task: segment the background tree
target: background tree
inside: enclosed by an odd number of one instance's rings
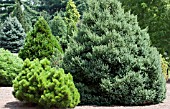
[[[19,21],[22,25],[26,33],[27,32],[32,28],[28,25],[26,18],[25,20],[24,9],[22,9],[21,5],[23,6],[25,5],[22,5],[20,1],[21,0],[15,0],[15,8],[12,13],[12,16],[16,16]]]
[[[131,10],[132,13],[136,15],[138,15],[138,19],[140,27],[143,28],[148,28],[148,33],[150,34],[152,43],[154,46],[158,48],[159,52],[163,54],[165,57],[164,53],[166,52],[169,58],[170,56],[170,49],[169,51],[170,44],[169,42],[170,38],[169,36],[170,32],[169,27],[170,29],[170,18],[169,14],[168,5],[170,4],[169,0],[118,0],[121,1],[125,10]]]
[[[3,23],[9,15],[13,10],[15,5],[15,0],[1,0],[0,3],[0,18],[2,21]]]
[[[82,21],[79,26],[78,34],[75,38],[75,42],[71,43],[71,45],[66,50],[64,58],[62,67],[68,72],[72,74],[77,87],[81,95],[81,104],[100,105],[111,105],[115,104],[128,105],[142,105],[158,103],[164,100],[166,95],[165,80],[161,68],[160,56],[156,48],[150,46],[150,40],[149,35],[146,30],[141,29],[138,25],[137,17],[133,15],[128,12],[124,12],[121,6],[121,3],[116,0],[88,0],[88,10],[84,12]]]
[[[36,23],[32,31],[31,31],[27,34],[24,46],[24,48],[20,50],[19,55],[22,59],[26,59],[27,58],[31,60],[36,59],[34,58],[42,59],[46,57],[46,58],[50,59],[53,54],[55,53],[56,49],[57,49],[61,52],[62,52],[62,48],[61,48],[59,43],[56,38],[52,35],[51,30],[49,26],[43,17],[40,17],[38,21]]]
[[[49,24],[50,24],[50,27],[54,36],[59,36],[60,39],[62,36],[66,36],[67,34],[67,26],[65,20],[64,22],[64,18],[59,15],[56,16],[52,19],[54,20],[51,20]]]
[[[37,11],[33,9],[28,5],[27,6],[27,2],[22,2],[22,3],[24,7],[24,12],[23,10],[24,16],[26,21],[30,27],[33,27],[33,26],[36,22],[37,21],[39,16],[40,16],[40,12]],[[33,28],[29,29],[31,30]]]
[[[75,3],[71,0],[69,0],[67,3],[66,10],[66,14],[64,19],[66,23],[67,27],[67,31],[66,38],[63,39],[67,39],[67,43],[66,46],[63,46],[63,50],[65,50],[68,46],[68,45],[72,40],[74,35],[76,35],[78,30],[77,29],[77,24],[80,18],[80,15],[78,11],[77,10]],[[62,41],[62,38],[61,39]]]
[[[56,15],[52,21],[51,19],[50,26],[51,27],[53,34],[57,37],[59,37],[56,39],[59,39],[61,45],[64,51],[65,51],[65,50],[70,42],[73,38],[73,36],[77,34],[77,25],[80,18],[80,15],[73,1],[71,0],[69,0],[67,3],[66,12],[59,12],[57,16]]]
[[[45,11],[46,11],[51,15],[52,15],[57,12],[61,11],[65,11],[66,9],[67,2],[70,0],[27,0],[26,3],[28,5],[33,9],[40,12],[44,10]],[[78,8],[78,11],[81,13],[85,10],[87,6],[86,7],[87,3],[86,5],[86,0],[74,0],[75,3]]]
[[[13,19],[12,17],[8,17],[7,19],[2,26],[0,30],[1,30],[0,33],[0,45],[1,49],[2,47],[9,50],[10,51],[14,53],[17,53],[22,47],[24,43],[24,40],[26,35],[24,29],[23,29],[21,24],[20,23],[15,16]]]

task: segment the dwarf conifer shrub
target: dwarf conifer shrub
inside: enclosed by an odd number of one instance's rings
[[[45,109],[54,107],[61,108],[65,108],[69,107],[72,108],[76,106],[79,102],[80,96],[73,82],[73,78],[72,78],[71,74],[65,74],[63,69],[59,68],[61,69],[56,70],[55,68],[51,68],[50,63],[46,58],[40,61],[38,59],[34,59],[34,61],[30,61],[29,59],[26,59],[22,68],[22,70],[16,78],[13,85],[14,89],[13,93],[14,97],[21,101],[24,101],[28,103],[32,103],[37,104],[40,106],[44,107]]]
[[[63,65],[62,65],[66,72],[71,72],[74,78],[74,81],[81,95],[81,103],[84,104],[107,105],[119,104],[124,105],[141,105],[158,103],[164,100],[166,95],[165,80],[161,68],[161,63],[160,59],[159,54],[156,48],[150,46],[150,39],[146,29],[143,30],[138,26],[137,17],[129,12],[124,12],[121,6],[121,3],[116,0],[88,0],[89,9],[83,14],[83,18],[78,30],[78,34],[75,38],[75,42],[71,43],[69,47],[66,51],[63,60]]]
[[[54,54],[56,49],[60,51],[61,53],[62,51],[62,49],[59,43],[56,38],[52,35],[51,30],[48,24],[43,17],[40,17],[38,21],[36,23],[32,31],[27,34],[25,42],[23,49],[21,49],[19,53],[19,57],[21,57],[23,59],[30,58],[28,59],[32,60],[36,58],[42,59],[46,57],[49,59],[50,59],[53,54]]]
[[[11,86],[12,84],[12,82],[21,70],[23,62],[22,59],[21,59],[14,55],[9,51],[2,48],[0,48],[0,86]]]
[[[7,49],[12,52],[14,53],[18,53],[19,51],[22,47],[24,43],[24,40],[26,35],[24,29],[23,29],[21,24],[20,23],[17,19],[16,17],[8,17],[1,27],[0,30],[0,47],[3,48]]]

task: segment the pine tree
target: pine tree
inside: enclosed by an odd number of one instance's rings
[[[170,5],[170,1],[168,0],[118,0],[121,1],[126,11],[127,10],[131,10],[132,13],[136,15],[138,15],[138,21],[141,28],[148,28],[148,33],[150,34],[151,40],[153,45],[158,48],[159,52],[163,54],[165,57],[164,52],[168,53],[168,57],[170,57],[170,49],[169,51],[170,44],[167,42],[170,40],[169,36],[170,32],[169,27],[170,29],[169,21],[170,17],[169,15],[170,11],[168,8],[169,3]]]
[[[2,26],[0,33],[0,47],[3,48],[7,49],[12,52],[15,53],[16,53],[20,50],[24,43],[24,40],[26,35],[24,29],[23,29],[21,24],[20,23],[15,16],[13,19],[12,17],[8,17],[7,19]]]
[[[152,47],[150,44],[150,40],[149,35],[145,29],[143,30],[138,26],[137,17],[129,12],[124,12],[124,9],[122,9],[121,3],[116,0],[89,0],[88,3],[89,9],[83,14],[83,18],[78,30],[78,34],[75,38],[75,42],[71,43],[71,44],[66,51],[65,54],[62,67],[68,72],[72,74],[77,87],[81,95],[81,104],[100,105],[111,105],[115,104],[128,105],[142,105],[158,103],[164,100],[166,95],[165,80],[162,73],[161,68],[161,64],[159,54],[156,48]]]
[[[40,12],[38,12],[30,7],[27,3],[28,2],[23,2],[24,9],[24,13],[23,11],[25,19],[27,23],[30,27],[30,31],[31,30],[33,26],[36,22],[39,16],[40,16]]]
[[[15,0],[1,0],[0,3],[0,18],[3,23],[9,15],[13,10],[15,5]]]
[[[16,16],[19,21],[22,25],[26,33],[27,32],[29,31],[31,27],[28,25],[24,15],[24,11],[21,7],[21,2],[19,0],[15,0],[15,9],[13,11],[12,16]]]
[[[27,34],[24,46],[24,48],[20,50],[19,55],[22,59],[26,59],[27,58],[31,60],[36,59],[34,58],[42,59],[46,57],[46,58],[50,59],[53,54],[55,53],[56,49],[57,49],[61,52],[62,52],[62,48],[61,48],[59,43],[56,38],[52,35],[51,30],[48,24],[43,17],[40,17],[39,19],[34,26],[33,30],[31,31]]]

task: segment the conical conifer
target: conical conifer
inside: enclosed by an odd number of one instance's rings
[[[156,48],[150,46],[150,39],[149,35],[146,30],[141,29],[138,25],[137,17],[133,15],[128,12],[124,12],[124,9],[122,9],[121,3],[116,0],[89,0],[88,3],[89,8],[83,15],[83,19],[80,24],[77,37],[75,37],[75,42],[70,45],[65,54],[63,61],[63,67],[67,72],[71,72],[74,78],[77,87],[81,95],[81,104],[108,105],[120,104],[123,105],[142,105],[158,103],[164,100],[166,94],[165,83],[165,79],[162,74],[159,54]]]
[[[16,17],[12,18],[13,17],[8,17],[1,27],[0,32],[0,47],[3,48],[7,49],[12,52],[14,53],[18,53],[19,51],[22,47],[24,43],[24,41],[26,34],[23,28],[22,27],[22,26]]]
[[[56,51],[58,48],[58,51],[62,52],[62,48],[61,48],[59,43],[55,37],[53,36],[50,28],[48,24],[43,17],[40,17],[38,21],[36,23],[33,30],[27,34],[26,40],[25,41],[24,48],[20,50],[19,55],[22,59],[30,58],[28,59],[32,60],[36,58],[42,59],[46,57],[46,58],[50,59],[52,56]]]

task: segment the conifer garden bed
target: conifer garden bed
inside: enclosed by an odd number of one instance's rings
[[[12,92],[13,88],[11,87],[0,87],[0,109],[37,109],[37,107],[36,106],[32,106],[28,104],[25,104],[17,100],[13,97]],[[163,102],[163,103],[156,104],[154,105],[138,106],[86,106],[88,105],[81,106],[77,106],[73,109],[169,109],[170,107],[170,81],[166,84],[167,88],[167,93],[166,98]]]
[[[44,11],[39,14],[33,22],[28,26],[26,20],[24,23],[23,15],[17,14],[22,11],[21,6],[25,6],[20,0],[16,0],[15,8],[11,14],[0,27],[0,109],[64,109],[72,108],[77,109],[169,109],[170,105],[170,81],[168,81],[168,71],[169,67],[168,58],[163,54],[167,51],[159,52],[157,46],[152,46],[152,38],[147,28],[143,28],[138,20],[138,17],[126,9],[119,0],[86,0],[86,10],[80,15],[73,0],[68,0],[65,9],[55,13],[54,15],[48,18],[47,12]],[[11,15],[17,15],[15,17]]]

